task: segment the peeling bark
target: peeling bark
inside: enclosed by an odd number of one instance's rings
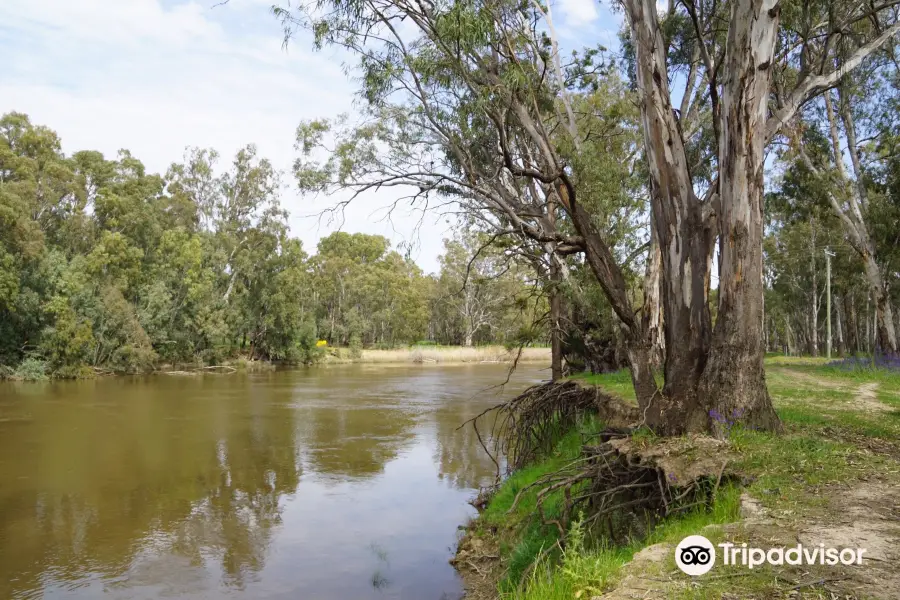
[[[660,293],[661,279],[661,255],[655,229],[651,228],[651,239],[643,287],[644,300],[642,310],[643,329],[645,330],[650,347],[652,365],[655,370],[663,364],[666,350],[665,345],[665,332]]]
[[[698,412],[697,385],[708,358],[711,324],[707,300],[711,250],[715,234],[704,216],[704,208],[694,192],[680,127],[671,104],[664,43],[653,0],[628,0],[624,2],[636,52],[637,84],[641,107],[643,131],[651,182],[651,221],[659,243],[661,264],[661,293],[665,328],[664,344],[667,350],[664,365],[665,380],[658,423],[648,417],[647,422],[663,432],[678,433],[687,429],[705,429],[705,423],[691,422],[686,416]]]
[[[708,361],[699,389],[708,412],[689,415],[689,429],[699,429],[709,423],[714,430],[718,423],[708,421],[713,410],[724,419],[739,420],[747,426],[770,430],[781,428],[767,391],[763,364],[764,350],[762,343],[763,305],[763,273],[762,240],[763,233],[764,151],[771,64],[773,60],[780,13],[778,0],[734,0],[732,9],[722,74],[725,78],[720,103],[721,119],[719,146],[719,197],[722,212],[718,217],[720,255],[718,313]]]

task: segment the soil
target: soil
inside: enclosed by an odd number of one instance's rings
[[[679,437],[655,439],[652,444],[643,445],[631,437],[612,439],[607,443],[621,453],[639,458],[642,464],[661,469],[669,482],[673,485],[684,485],[706,477],[714,478],[726,468],[728,463],[735,458],[727,442],[707,436],[690,435]]]
[[[459,573],[463,581],[466,600],[496,600],[498,593],[498,584],[503,575],[503,567],[500,560],[499,541],[489,532],[479,535],[469,531],[460,540],[455,557],[450,561]]]
[[[782,583],[778,588],[784,592],[772,597],[771,590],[759,596],[750,591],[734,594],[727,592],[710,597],[733,598],[815,598],[848,600],[875,599],[894,600],[900,597],[900,572],[894,566],[900,559],[900,506],[897,501],[900,487],[880,480],[853,486],[836,486],[825,491],[827,506],[824,518],[797,523],[771,518],[757,501],[745,493],[742,497],[742,521],[724,526],[708,526],[702,533],[709,536],[719,528],[728,539],[763,548],[779,546],[792,547],[799,543],[809,547],[866,548],[862,565],[830,567],[780,567],[777,572],[770,569],[773,577]],[[704,581],[734,577],[733,592],[742,592],[739,577],[747,570],[738,570],[728,573],[712,571],[709,575],[694,579],[674,569],[674,544],[658,544],[641,550],[623,570],[623,576],[615,589],[591,600],[661,599],[670,598]]]
[[[867,412],[889,412],[892,408],[879,401],[876,394],[878,387],[878,382],[873,382],[860,385],[855,392],[854,400],[855,408]]]

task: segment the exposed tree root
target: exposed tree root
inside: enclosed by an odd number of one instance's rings
[[[711,506],[723,478],[731,478],[725,471],[728,461],[727,443],[707,437],[683,438],[676,440],[661,440],[638,448],[630,436],[621,436],[597,445],[585,445],[580,457],[559,471],[549,474],[520,490],[513,504],[513,509],[528,489],[537,489],[537,506],[544,523],[555,525],[563,538],[573,515],[582,513],[584,527],[605,526],[607,535],[612,539],[636,520],[642,522],[652,521],[702,505]],[[560,491],[562,498],[557,515],[549,516],[546,509],[548,500]],[[711,460],[697,460],[697,455],[712,450],[712,446],[717,446]]]
[[[577,424],[580,419],[589,414],[596,414],[610,427],[626,429],[639,420],[637,407],[603,393],[598,388],[586,386],[576,381],[550,382],[532,386],[517,396],[485,411],[462,425],[472,424],[479,440],[494,461],[500,477],[500,462],[497,457],[504,457],[507,462],[507,471],[513,471],[521,468],[549,452],[559,438]],[[490,417],[491,429],[487,437],[492,447],[488,449],[477,422],[484,417]]]
[[[637,407],[575,381],[561,381],[533,386],[514,398],[492,408],[471,420],[480,441],[495,463],[500,477],[500,457],[506,457],[507,471],[514,471],[549,454],[560,437],[587,415],[595,415],[607,425],[597,441],[583,446],[581,456],[556,472],[548,474],[519,491],[510,510],[515,508],[525,493],[536,490],[537,507],[544,523],[557,527],[563,538],[573,516],[581,513],[586,527],[605,525],[608,537],[615,538],[637,521],[648,522],[704,504],[711,504],[723,478],[731,477],[725,471],[729,458],[729,446],[727,442],[704,436],[669,438],[637,438],[631,435],[641,418]],[[493,417],[488,439],[492,447],[488,448],[478,428],[478,419],[489,415]],[[483,488],[474,504],[479,507],[485,507],[495,487]],[[554,515],[549,515],[548,500],[562,496],[554,502]]]

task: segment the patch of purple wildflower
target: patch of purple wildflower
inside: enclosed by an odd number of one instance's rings
[[[900,355],[896,354],[882,354],[878,353],[874,357],[849,357],[827,363],[828,367],[849,371],[874,368],[900,372]]]
[[[715,409],[711,409],[709,412],[709,416],[717,423],[726,434],[730,434],[733,428],[739,424],[744,411],[741,409],[733,409],[728,417]]]

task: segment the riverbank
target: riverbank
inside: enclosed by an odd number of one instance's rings
[[[713,455],[721,464],[713,501],[645,527],[632,521],[625,536],[620,533],[627,515],[609,520],[613,527],[579,528],[577,518],[567,524],[565,551],[557,527],[546,524],[558,519],[565,505],[563,488],[543,494],[544,519],[536,511],[541,488],[540,479],[583,457],[583,447],[595,446],[602,423],[589,417],[558,441],[552,452],[506,479],[468,528],[454,562],[466,582],[468,600],[544,600],[580,598],[721,598],[739,591],[738,597],[770,598],[799,597],[822,598],[900,598],[900,575],[892,568],[900,543],[896,500],[900,484],[900,374],[883,370],[845,369],[825,366],[823,360],[767,359],[767,383],[786,431],[780,436],[746,430],[736,424],[715,452],[699,451],[701,440],[682,440],[679,451],[702,456]],[[718,566],[710,574],[692,579],[676,568],[673,551],[680,540],[693,533],[703,535],[716,544],[727,540],[764,548],[796,546],[799,541],[808,546],[867,548],[867,560],[860,566],[764,566],[753,569]],[[585,378],[585,383],[619,395],[622,400],[633,402],[622,373]],[[667,442],[640,431],[624,442],[647,457]]]
[[[466,364],[511,363],[515,361],[523,363],[550,363],[551,351],[549,347],[529,347],[511,350],[501,345],[471,347],[455,346],[416,346],[392,349],[364,349],[355,351],[349,348],[328,348],[322,362],[326,364],[360,363],[365,364],[428,364],[451,365]]]
[[[356,349],[344,347],[322,347],[317,349],[309,366],[339,364],[405,365],[413,364],[430,365],[499,364],[525,363],[532,364],[543,363],[549,365],[551,358],[550,347],[531,347],[510,350],[501,345],[471,347],[453,346],[413,346],[390,349]],[[14,368],[0,365],[0,380],[23,381],[39,381],[56,378],[71,379],[82,379],[112,375],[156,374],[179,376],[210,374],[226,374],[241,371],[261,371],[272,370],[281,366],[299,366],[292,364],[276,363],[264,360],[256,360],[238,356],[214,365],[201,363],[155,364],[140,370],[116,371],[106,368],[84,366],[76,370],[66,370],[64,377],[51,371],[45,361],[28,359]]]

